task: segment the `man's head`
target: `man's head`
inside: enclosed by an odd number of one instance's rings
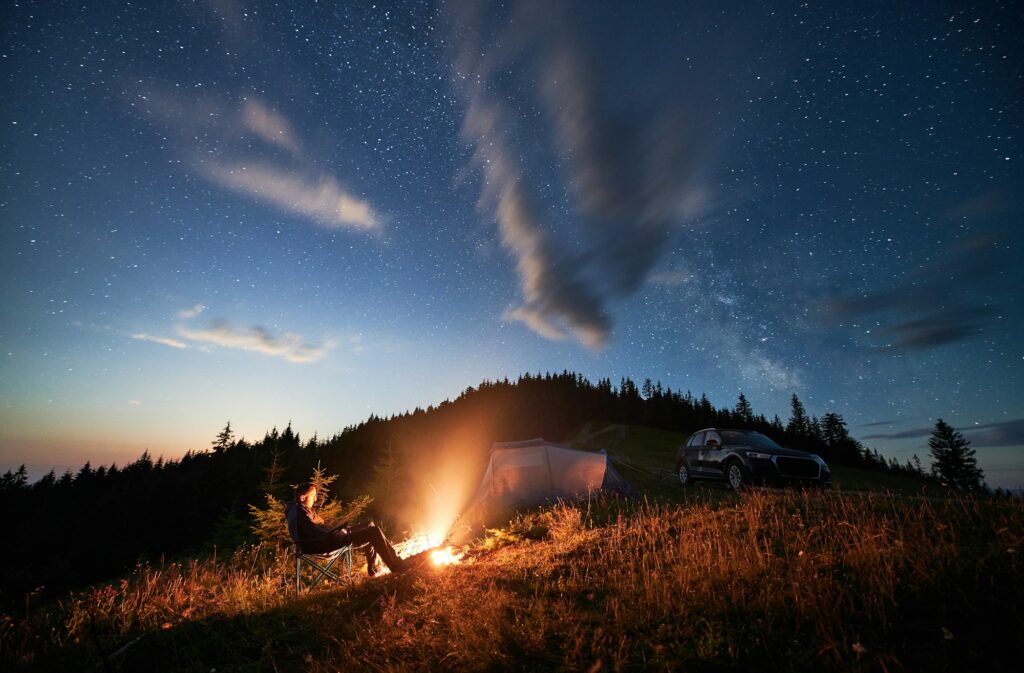
[[[300,483],[296,488],[295,493],[296,501],[306,507],[311,509],[315,503],[317,498],[317,490],[314,484],[310,482]]]

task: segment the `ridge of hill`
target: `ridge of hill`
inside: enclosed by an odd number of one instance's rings
[[[608,378],[592,383],[576,373],[525,375],[514,381],[485,381],[451,401],[385,419],[373,416],[328,438],[301,439],[288,425],[282,432],[275,428],[258,441],[237,440],[226,426],[209,451],[191,451],[178,460],[153,459],[147,453],[126,467],[85,465],[77,474],[51,475],[32,485],[13,477],[0,483],[0,504],[24,552],[4,559],[0,605],[22,605],[28,593],[57,596],[68,589],[119,576],[141,559],[186,558],[251,543],[249,506],[262,504],[267,494],[287,499],[290,485],[307,479],[315,467],[340,476],[330,487],[333,498],[350,501],[368,495],[375,499],[372,514],[394,532],[406,529],[431,493],[465,491],[468,475],[480,474],[492,441],[542,436],[559,442],[579,436],[582,442],[617,440],[607,433],[587,438],[580,428],[603,433],[606,425],[647,427],[635,442],[627,433],[621,438],[634,454],[700,427],[712,425],[757,428],[787,445],[815,451],[831,462],[885,469],[888,465],[847,435],[839,416],[836,435],[827,441],[808,424],[803,431],[788,432],[777,418],[770,421],[747,406],[715,408],[704,395],[698,397],[646,381],[639,387],[626,377],[615,387]],[[620,457],[628,473],[630,456]],[[460,478],[451,478],[454,465]]]

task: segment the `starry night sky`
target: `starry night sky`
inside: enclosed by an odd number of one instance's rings
[[[1024,18],[1013,2],[601,3],[148,2],[18,2],[3,13],[0,232],[4,263],[0,275],[0,467],[27,463],[34,472],[133,459],[145,448],[170,457],[207,445],[226,420],[250,439],[290,422],[304,436],[438,402],[486,379],[568,369],[596,378],[647,377],[731,407],[742,388],[758,412],[789,418],[789,396],[797,391],[811,413],[840,412],[857,438],[902,462],[916,452],[927,463],[926,435],[939,416],[965,431],[992,486],[1024,484],[1024,339],[1022,244]]]

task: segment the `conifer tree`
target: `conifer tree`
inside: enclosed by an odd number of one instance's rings
[[[286,487],[282,480],[287,468],[284,453],[280,448],[275,440],[274,447],[271,451],[271,462],[269,466],[263,468],[264,477],[264,481],[260,484],[260,488],[263,492],[277,496],[282,495]]]
[[[232,445],[234,438],[234,433],[231,428],[230,421],[227,421],[225,428],[221,431],[211,443],[216,452],[221,452],[228,448]]]
[[[829,448],[835,449],[842,443],[847,440],[849,436],[845,422],[841,415],[830,412],[824,415],[821,422],[823,439]]]
[[[23,488],[27,485],[28,480],[26,467],[23,463],[17,470],[13,472],[9,469],[0,479],[0,490],[11,490]]]
[[[319,462],[313,472],[310,481],[317,490],[317,502],[314,506],[329,527],[345,522],[351,522],[363,512],[371,503],[373,499],[368,495],[361,495],[346,504],[332,498],[329,493],[329,487],[337,479],[337,475],[328,475]],[[266,493],[264,497],[265,502],[263,507],[249,504],[249,509],[252,519],[251,530],[263,542],[286,543],[290,541],[285,514],[286,502],[270,493]]]
[[[790,433],[799,436],[804,436],[808,434],[809,430],[809,421],[803,404],[799,399],[796,393],[793,393],[791,400],[791,415],[786,429]]]
[[[754,421],[754,416],[751,404],[748,401],[742,390],[739,393],[738,401],[734,409],[734,413],[741,422],[746,425],[751,425]]]
[[[984,475],[982,470],[978,468],[974,449],[970,449],[970,442],[959,432],[939,418],[928,442],[933,461],[932,468],[933,474],[960,490],[975,491],[984,489]]]
[[[823,443],[824,441],[821,423],[817,416],[813,416],[808,425],[808,436],[812,438],[817,443]]]
[[[644,382],[641,390],[642,396],[645,400],[649,400],[653,397],[654,393],[654,386],[652,380],[649,378],[645,378]]]

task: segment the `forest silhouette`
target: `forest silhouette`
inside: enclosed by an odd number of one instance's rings
[[[609,378],[592,383],[581,375],[565,371],[560,374],[524,374],[516,380],[487,381],[467,389],[455,399],[384,419],[374,415],[327,438],[301,438],[288,424],[282,432],[275,428],[258,441],[236,439],[229,423],[206,450],[189,450],[181,459],[153,459],[147,452],[131,464],[94,467],[87,463],[76,473],[50,474],[30,485],[24,469],[7,472],[0,481],[0,504],[10,526],[13,553],[6,557],[1,590],[3,604],[22,603],[31,594],[52,595],[120,575],[140,560],[158,564],[173,558],[225,552],[254,540],[250,505],[262,505],[268,494],[287,500],[292,485],[308,478],[315,468],[339,476],[331,488],[333,497],[345,500],[373,496],[371,511],[394,535],[409,523],[410,506],[429,487],[433,466],[459,461],[470,474],[482,473],[492,442],[541,437],[565,441],[588,422],[639,425],[686,433],[709,426],[757,429],[787,446],[815,452],[830,462],[926,477],[919,464],[889,462],[851,437],[840,414],[830,412],[821,418],[808,416],[796,394],[792,396],[792,415],[787,423],[755,413],[741,391],[735,407],[715,408],[705,395],[676,391],[646,379],[640,387],[627,377],[614,386]]]

